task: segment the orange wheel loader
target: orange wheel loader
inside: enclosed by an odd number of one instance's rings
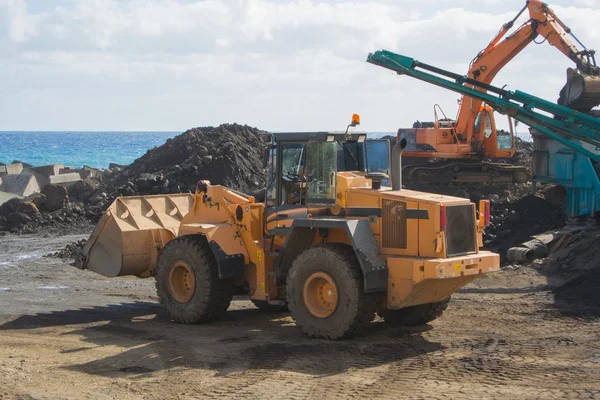
[[[467,199],[401,189],[401,154],[407,142],[400,139],[391,152],[388,140],[366,140],[366,133],[340,132],[286,133],[267,135],[265,156],[269,157],[270,171],[264,202],[229,188],[200,181],[194,194],[123,197],[116,199],[102,218],[84,248],[85,268],[110,277],[129,275],[155,278],[159,301],[175,322],[190,324],[212,321],[223,315],[229,307],[234,291],[242,290],[261,308],[287,306],[298,327],[312,338],[342,339],[369,325],[377,313],[389,323],[408,325],[425,324],[441,315],[453,293],[482,274],[499,270],[499,255],[481,250],[482,232],[489,219],[489,202],[482,201],[478,209]],[[355,115],[349,127],[359,124],[359,117]]]

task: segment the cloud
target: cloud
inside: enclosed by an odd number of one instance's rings
[[[383,47],[464,74],[471,59],[486,45],[498,29],[522,7],[524,1],[472,0],[341,1],[309,0],[119,0],[59,0],[51,2],[0,0],[0,106],[4,111],[0,129],[184,129],[190,126],[235,121],[274,130],[339,129],[353,112],[362,112],[365,129],[393,131],[400,125],[412,125],[413,119],[430,120],[434,103],[440,103],[449,115],[455,115],[457,95],[404,77],[399,77],[365,62],[366,53]],[[547,44],[530,46],[498,75],[496,82],[552,99],[557,95],[566,68],[572,63]],[[600,16],[596,2],[584,1],[558,1],[553,8],[586,44],[600,41],[596,22]]]

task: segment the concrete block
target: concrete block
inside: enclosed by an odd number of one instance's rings
[[[4,165],[5,173],[4,172],[5,175],[14,174],[21,174],[23,171],[23,164],[21,163],[16,163],[12,164]],[[2,169],[0,169],[0,172],[2,172]]]
[[[6,192],[0,191],[0,205],[4,204],[4,203],[13,198],[21,198],[21,196],[16,195],[12,193],[8,193]]]
[[[6,175],[7,173],[6,165],[2,164],[0,164],[0,177]]]
[[[33,174],[9,174],[2,177],[2,183],[0,186],[0,191],[1,191],[17,195],[23,197],[25,197],[40,191],[40,188],[36,178]]]
[[[81,180],[81,177],[79,173],[66,173],[68,174],[64,174],[54,175],[49,177],[49,183],[51,184],[55,184],[67,187]]]
[[[76,168],[68,167],[60,169],[60,174],[78,173],[80,175],[81,179],[85,179],[89,177],[95,177],[99,176],[102,172],[100,170],[86,166],[81,167],[83,168]]]
[[[52,165],[48,165],[36,167],[26,168],[26,172],[30,172],[28,173],[34,172],[49,177],[53,175],[58,175],[60,174],[60,170],[64,168],[64,164],[50,164]]]

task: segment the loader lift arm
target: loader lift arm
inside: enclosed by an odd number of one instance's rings
[[[584,46],[565,23],[559,19],[551,8],[540,0],[528,0],[525,5],[512,20],[504,24],[500,30],[490,42],[471,62],[467,76],[472,79],[485,84],[490,84],[500,70],[532,42],[540,44],[546,41],[574,62],[578,70],[582,75],[598,76],[600,72],[595,60],[595,51]],[[481,100],[475,97],[464,94],[461,100],[461,104],[456,123],[456,132],[469,143],[478,133],[474,131],[474,122],[482,104]],[[513,27],[516,20],[523,14],[528,9],[530,18],[508,36],[506,36]],[[578,109],[593,108],[596,104],[588,103],[591,99],[579,104]],[[486,91],[485,86],[468,84],[479,91]],[[572,37],[583,49],[581,50],[571,41],[568,36]],[[534,42],[539,35],[543,38],[540,42]],[[484,138],[476,137],[477,141]]]

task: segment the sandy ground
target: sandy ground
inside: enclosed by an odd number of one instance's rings
[[[170,322],[156,303],[153,280],[104,278],[87,271],[80,271],[60,261],[41,256],[83,236],[53,238],[0,236],[0,399],[182,399],[205,398],[396,398],[501,398],[516,399],[600,398],[600,320],[586,315],[586,310],[555,302],[546,278],[529,269],[504,272],[477,281],[454,296],[447,313],[426,327],[411,329],[391,327],[376,321],[366,336],[338,342],[308,339],[296,328],[288,314],[262,314],[246,299],[236,297],[225,320],[206,325],[184,326]]]

